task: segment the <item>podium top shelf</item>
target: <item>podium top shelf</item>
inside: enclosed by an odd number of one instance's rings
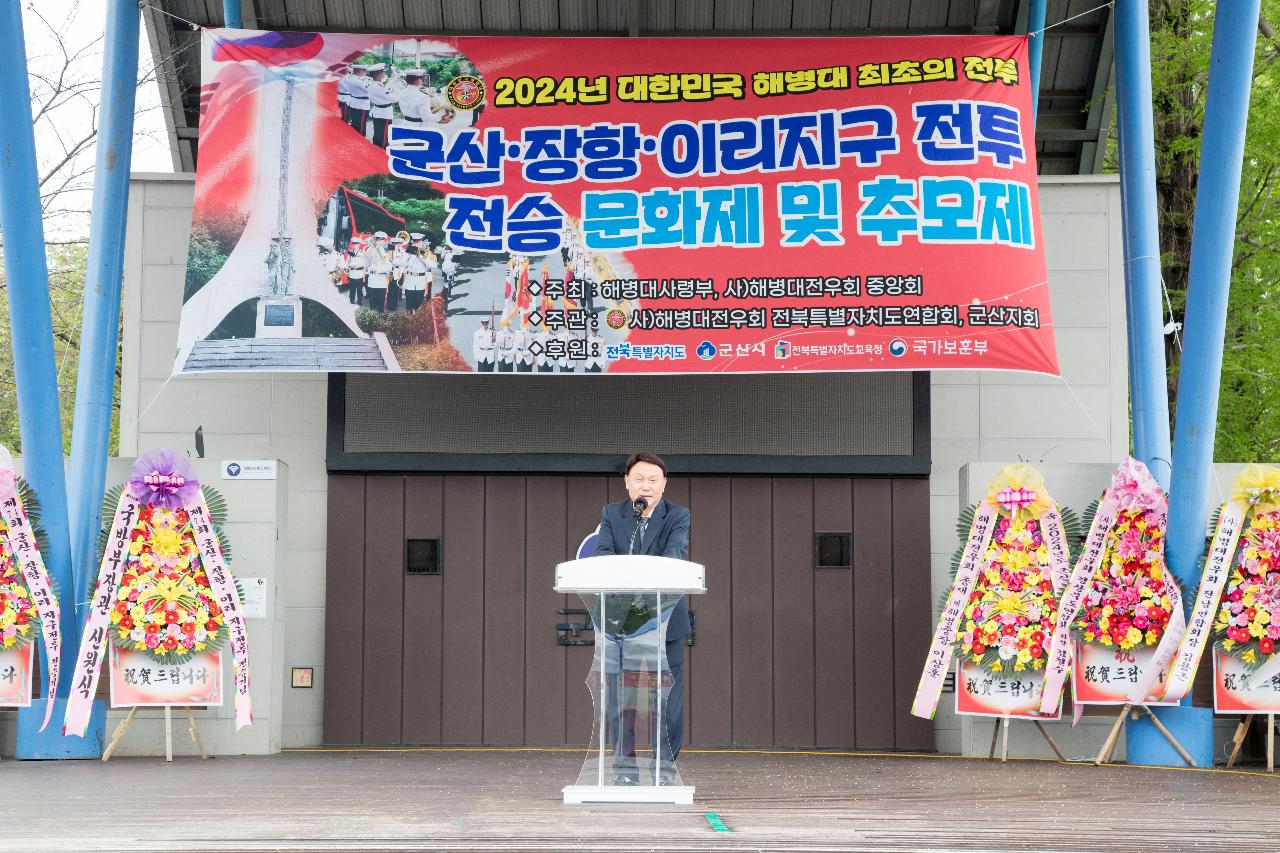
[[[556,568],[554,591],[562,593],[638,593],[697,594],[706,593],[704,567],[696,563],[670,558],[646,555],[605,555],[560,563]]]

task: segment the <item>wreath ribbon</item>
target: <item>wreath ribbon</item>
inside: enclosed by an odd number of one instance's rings
[[[1182,634],[1168,643],[1169,633],[1161,641],[1151,667],[1151,678],[1168,664],[1172,666],[1163,699],[1179,702],[1189,690],[1211,632],[1214,613],[1223,588],[1230,573],[1231,563],[1241,532],[1247,508],[1246,503],[1235,501],[1234,496],[1220,510],[1218,521],[1207,556],[1190,623],[1184,624]],[[1144,678],[1144,682],[1135,687],[1129,697],[1131,701],[1140,702],[1147,697],[1151,679]],[[1175,617],[1182,619],[1181,606],[1174,606]]]
[[[50,581],[31,526],[17,490],[16,478],[10,462],[8,452],[4,451],[0,460],[0,515],[7,528],[7,538],[11,552],[39,614],[47,665],[48,683],[44,718],[39,731],[44,731],[50,719],[59,681],[61,661],[61,643],[58,601],[52,592]]]
[[[228,629],[234,664],[233,676],[236,692],[234,707],[237,731],[252,722],[246,621],[232,577],[228,569],[215,533],[203,492],[197,491],[195,499],[187,500],[186,508],[199,550],[201,562],[224,616],[224,623]]]
[[[138,515],[141,503],[124,488],[117,504],[99,571],[81,644],[77,654],[63,726],[63,734],[83,737],[90,717],[103,657],[103,651],[109,628],[109,617],[115,602],[123,567],[128,558],[129,536]]]
[[[1104,498],[1095,515],[1086,539],[1084,550],[1070,575],[1060,600],[1055,627],[1047,655],[1047,662],[1039,712],[1043,715],[1056,715],[1065,680],[1071,664],[1072,650],[1069,628],[1082,602],[1092,578],[1103,557],[1107,535],[1114,525],[1120,506],[1119,501],[1109,493]]]
[[[985,499],[978,505],[963,552],[963,556],[945,606],[939,619],[913,703],[911,714],[927,719],[933,718],[954,650],[955,637],[970,593],[976,580],[981,562],[994,532],[997,507],[990,501]]]

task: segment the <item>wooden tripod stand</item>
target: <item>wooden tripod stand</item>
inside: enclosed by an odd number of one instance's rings
[[[118,724],[101,758],[104,763],[109,760],[116,749],[120,741],[135,717],[140,706],[133,706],[126,717]],[[165,733],[165,762],[173,762],[173,748],[171,706],[164,705]],[[199,735],[191,708],[187,706],[182,706],[188,720],[188,733],[198,749],[201,759],[208,758]]]
[[[1244,738],[1255,717],[1261,715],[1249,714],[1244,717],[1239,724],[1233,736],[1233,749],[1227,762],[1227,768],[1232,767],[1237,760],[1242,749]],[[1266,718],[1266,747],[1267,773],[1273,773],[1275,768],[1275,713],[1267,713]]]
[[[1139,719],[1141,713],[1145,713],[1158,730],[1170,743],[1186,763],[1192,767],[1196,767],[1195,762],[1169,730],[1163,725],[1148,706],[1144,704],[1125,703],[1123,706],[1093,763],[1097,766],[1111,761],[1117,744],[1121,726],[1126,716],[1130,715],[1133,720]]]
[[[1009,723],[1014,718],[1008,715],[995,718],[989,755],[989,760],[994,760],[999,736],[1003,732],[1000,761],[1007,762],[1008,752]],[[1067,760],[1056,743],[1039,720],[1030,720],[1049,745],[1059,760],[1066,762]]]

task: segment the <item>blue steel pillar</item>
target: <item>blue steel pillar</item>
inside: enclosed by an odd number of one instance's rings
[[[1127,262],[1128,255],[1127,238],[1130,232],[1130,225],[1127,210],[1129,202],[1122,182],[1120,201],[1121,205],[1121,225],[1126,247],[1125,287],[1126,348],[1130,395],[1130,419],[1133,454],[1138,458],[1138,448],[1146,446],[1145,430],[1146,424],[1133,415],[1138,408],[1132,402],[1135,394],[1137,366],[1136,368],[1134,342],[1137,336],[1134,329],[1134,322],[1137,313],[1134,304],[1134,289],[1132,285],[1130,266]],[[1118,97],[1116,101],[1117,150],[1119,162],[1124,164],[1126,153],[1123,105]],[[1160,481],[1167,492],[1168,485],[1167,480]]]
[[[76,593],[72,587],[61,421],[45,254],[20,0],[0,0],[0,54],[9,58],[0,65],[0,114],[7,118],[0,122],[0,229],[2,233],[20,425],[24,475],[40,499],[43,510],[43,525],[48,535],[48,549],[43,555],[50,574],[60,588],[60,622],[63,627],[74,623]],[[61,667],[67,680],[75,649],[64,643]],[[36,701],[26,714],[29,721],[37,710],[43,719],[44,701]],[[54,717],[47,732],[61,731],[60,720]]]
[[[1219,0],[1215,14],[1190,262],[1174,444],[1167,562],[1184,591],[1184,600],[1189,606],[1200,579],[1207,521],[1222,360],[1240,182],[1260,0]],[[1160,710],[1156,713],[1198,763],[1212,761],[1212,711],[1184,706]],[[1180,764],[1180,760],[1161,742],[1152,725],[1141,729],[1130,727],[1127,750],[1147,763]]]
[[[88,590],[97,567],[96,543],[101,523],[101,503],[104,490],[113,406],[123,271],[123,260],[139,48],[139,9],[135,0],[110,0],[107,8],[99,136],[97,144],[89,246],[69,479],[72,556],[72,590]],[[78,647],[85,618],[84,593],[78,593],[77,619],[65,629],[69,644]]]
[[[243,28],[241,0],[223,0],[224,18],[224,27],[238,29]]]
[[[1135,456],[1146,464],[1163,488],[1169,489],[1171,468],[1170,427],[1161,301],[1161,274],[1150,67],[1149,23],[1146,0],[1126,0],[1115,5],[1116,64],[1125,258],[1126,302],[1129,312],[1130,388]]]
[[[1038,97],[1040,89],[1040,85],[1047,0],[1031,0],[1029,8],[1028,25],[1027,32],[1031,34],[1028,45],[1030,78],[1033,107],[1033,116],[1038,115]]]

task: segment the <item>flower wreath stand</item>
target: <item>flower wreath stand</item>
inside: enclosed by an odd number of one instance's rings
[[[42,636],[48,669],[48,697],[56,696],[59,679],[61,645],[58,597],[41,557],[46,541],[39,520],[39,505],[32,490],[15,472],[11,455],[5,447],[0,446],[0,707],[29,707],[32,701],[32,678],[36,654],[36,636]],[[45,702],[45,713],[40,731],[47,727],[55,703],[51,699]]]
[[[141,708],[164,708],[166,761],[172,761],[172,708],[182,707],[187,717],[188,731],[202,758],[207,758],[191,708],[222,705],[222,649],[229,646],[234,657],[235,713],[237,729],[251,722],[247,637],[240,593],[228,567],[230,548],[221,528],[226,516],[226,503],[214,489],[201,486],[185,457],[165,450],[148,453],[135,461],[129,482],[108,492],[104,502],[104,519],[110,519],[100,536],[101,568],[91,597],[90,612],[78,658],[63,732],[75,734],[84,727],[86,704],[95,691],[103,657],[109,658],[111,707],[131,709],[115,730],[101,760],[108,761]]]
[[[1012,719],[1029,719],[1059,758],[1066,760],[1042,722],[1061,713],[1040,715],[1040,700],[1048,659],[1046,641],[1056,620],[1058,594],[1070,571],[1070,541],[1078,526],[1071,511],[1061,511],[1046,489],[1040,472],[1024,464],[1005,467],[990,483],[984,501],[963,511],[956,529],[962,544],[952,559],[953,583],[941,606],[941,614],[913,707],[914,715],[931,718],[952,656],[956,655],[956,714],[995,718],[989,758],[994,759],[1000,733],[1004,733],[1001,762],[1008,760],[1008,731]]]
[[[1168,512],[1166,496],[1143,463],[1129,457],[1113,471],[1109,487],[1087,514],[1088,534],[1065,589],[1051,646],[1051,661],[1043,710],[1059,695],[1070,671],[1076,721],[1087,704],[1119,706],[1120,710],[1095,759],[1095,764],[1111,761],[1124,718],[1146,714],[1183,759],[1194,767],[1191,757],[1148,707],[1154,704],[1175,705],[1180,697],[1169,694],[1172,685],[1163,676],[1185,631],[1180,592],[1165,564],[1164,551]]]
[[[1232,767],[1239,758],[1245,736],[1256,717],[1266,717],[1266,756],[1268,772],[1275,772],[1275,717],[1280,711],[1280,582],[1280,468],[1250,464],[1234,481],[1230,498],[1218,511],[1192,624],[1201,625],[1212,621],[1214,702],[1215,713],[1243,715],[1233,737],[1233,748],[1227,764]]]

